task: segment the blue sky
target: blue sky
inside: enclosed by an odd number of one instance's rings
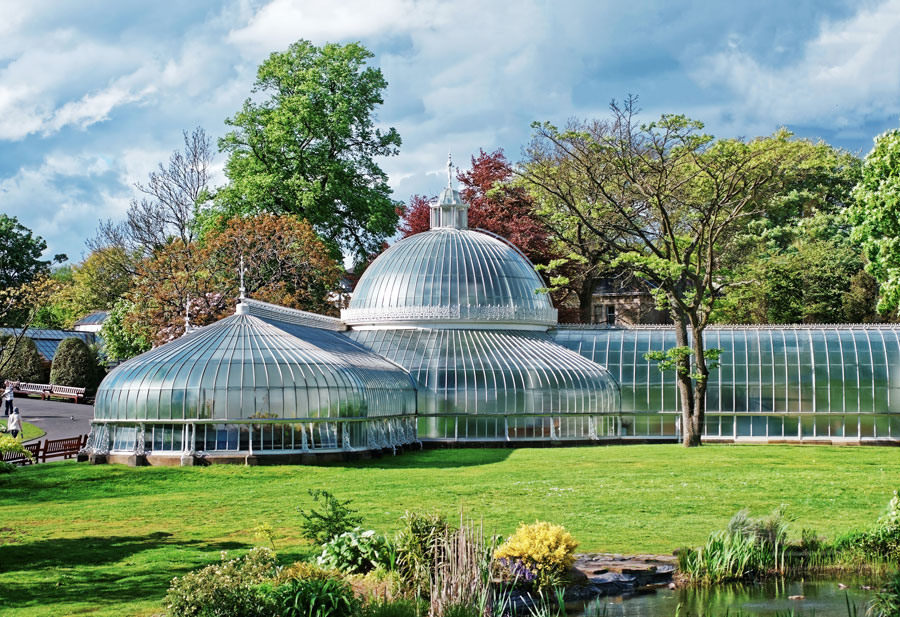
[[[414,193],[435,194],[442,188],[448,148],[462,167],[477,150],[503,148],[514,162],[529,138],[531,121],[604,116],[609,100],[638,94],[645,119],[667,112],[688,114],[720,137],[763,135],[784,124],[801,136],[818,138],[865,155],[876,135],[900,123],[900,0],[877,1],[795,0],[788,2],[537,0],[492,3],[481,0],[196,1],[141,3],[108,1],[0,0],[0,209],[47,239],[49,254],[63,252],[77,262],[99,219],[122,219],[137,183],[181,144],[181,131],[200,125],[216,138],[225,132],[224,119],[236,112],[250,92],[257,65],[268,55],[303,37],[316,43],[360,41],[372,50],[389,83],[378,123],[398,128],[404,142],[399,156],[382,161],[398,200]],[[215,159],[218,183],[224,182],[221,154]]]

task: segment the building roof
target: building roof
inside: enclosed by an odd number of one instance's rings
[[[98,338],[95,334],[88,332],[75,331],[51,329],[34,329],[30,328],[26,330],[26,336],[34,341],[38,351],[47,362],[52,362],[59,344],[63,340],[67,338],[79,338],[90,344],[96,343]],[[17,328],[1,327],[0,334],[17,336],[21,330]]]
[[[557,314],[547,294],[537,292],[545,285],[527,259],[513,247],[499,239],[473,230],[443,227],[409,237],[395,244],[379,256],[363,274],[350,301],[349,308],[342,311],[342,318],[348,325],[385,324],[401,322],[455,322],[469,325],[502,322],[549,326],[556,323]]]
[[[415,385],[405,371],[334,331],[260,317],[246,313],[237,313],[129,360],[114,369],[103,381],[96,396],[95,419],[243,419],[259,417],[297,418],[301,419],[358,418],[411,414],[415,413]]]
[[[104,323],[108,316],[108,311],[94,311],[75,322],[74,326],[93,325],[99,325]]]

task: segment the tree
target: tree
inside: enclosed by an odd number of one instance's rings
[[[853,227],[853,238],[862,245],[867,262],[866,269],[880,285],[879,311],[900,313],[900,128],[883,133],[876,139],[873,150],[866,156],[862,169],[862,176],[854,191],[855,204],[850,210],[849,217]]]
[[[47,247],[45,241],[39,236],[33,236],[31,230],[20,224],[16,218],[0,213],[0,290],[18,286],[31,281],[40,274],[48,274],[51,262],[58,263],[67,260],[66,255],[57,255],[51,260],[42,260],[41,256]]]
[[[302,39],[281,53],[274,53],[259,67],[253,92],[269,97],[246,100],[241,111],[226,122],[235,129],[219,141],[220,150],[229,154],[224,171],[231,182],[217,192],[215,206],[206,213],[207,221],[262,213],[293,214],[308,220],[319,235],[334,247],[350,249],[360,258],[376,251],[397,227],[397,214],[385,172],[377,165],[376,157],[396,155],[402,139],[393,127],[384,132],[374,127],[374,110],[383,103],[382,92],[388,84],[379,69],[364,66],[373,54],[360,44],[328,44],[320,48]]]
[[[789,157],[795,149],[787,133],[782,132],[770,139],[747,142],[736,139],[715,140],[702,132],[702,124],[679,115],[663,115],[657,123],[637,124],[635,100],[630,99],[622,106],[612,103],[610,121],[574,122],[564,131],[547,123],[533,125],[535,133],[520,174],[544,213],[564,235],[586,234],[610,267],[624,269],[652,283],[659,306],[667,308],[674,322],[677,347],[650,358],[675,371],[682,415],[681,429],[685,446],[698,446],[703,429],[707,383],[710,369],[715,368],[718,350],[705,350],[704,333],[717,297],[726,283],[721,277],[723,265],[748,219],[762,210],[761,206],[774,193],[788,157],[795,166],[801,157]]]
[[[110,276],[114,276],[117,282],[130,275],[134,275],[141,259],[150,255],[176,238],[186,245],[195,240],[198,229],[195,219],[197,209],[209,198],[210,168],[213,156],[210,139],[203,128],[197,127],[190,133],[183,131],[184,151],[173,151],[167,164],[159,163],[156,171],[150,173],[147,185],[135,183],[135,188],[146,197],[131,200],[124,222],[101,221],[95,238],[88,240],[87,244],[95,261],[94,267],[101,268]]]
[[[783,173],[777,192],[764,204],[762,212],[748,223],[744,232],[736,241],[722,274],[732,283],[723,290],[711,320],[722,323],[829,323],[879,319],[874,303],[859,305],[865,295],[856,294],[854,298],[847,297],[854,276],[860,285],[872,281],[856,277],[863,269],[861,249],[850,237],[846,211],[852,201],[852,191],[860,176],[861,161],[848,152],[833,148],[825,142],[795,141],[793,146],[803,152],[801,173]]]
[[[112,308],[103,324],[100,334],[104,342],[103,351],[108,358],[120,361],[131,358],[151,349],[153,338],[153,334],[148,326],[141,324],[137,304],[122,297]]]
[[[231,219],[224,231],[210,235],[205,242],[202,260],[220,273],[219,288],[227,297],[233,298],[239,294],[239,272],[237,267],[242,257],[246,268],[245,281],[246,293],[254,298],[294,308],[325,314],[336,314],[336,308],[329,296],[338,287],[341,270],[309,223],[288,215],[278,216],[265,214],[257,216]]]
[[[58,346],[51,366],[50,379],[51,384],[66,386],[83,387],[91,394],[95,391],[103,375],[101,366],[96,351],[92,350],[82,339],[75,337],[63,339]]]
[[[409,203],[400,208],[401,217],[398,229],[402,238],[406,238],[416,234],[430,230],[430,205],[436,198],[433,197],[429,198],[418,194],[414,194],[409,198]]]
[[[35,383],[45,383],[47,378],[47,368],[37,349],[36,345],[32,339],[25,337],[7,336],[0,339],[0,345],[3,349],[0,359],[0,365],[3,377],[8,380]]]
[[[338,285],[340,268],[309,224],[289,215],[277,216],[265,214],[259,216],[232,218],[224,230],[208,232],[202,243],[196,242],[186,245],[176,240],[161,248],[139,265],[134,287],[125,297],[129,304],[118,305],[104,330],[114,337],[108,352],[113,357],[120,358],[131,352],[144,350],[146,343],[162,344],[184,334],[186,311],[193,326],[207,325],[229,314],[239,293],[239,263],[243,255],[246,269],[245,282],[247,294],[257,299],[295,308],[323,313],[336,313],[336,308],[327,297]]]

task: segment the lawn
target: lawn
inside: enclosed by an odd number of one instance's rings
[[[23,431],[20,437],[24,441],[35,439],[41,437],[46,434],[44,430],[33,424],[24,421],[22,424]],[[6,430],[7,421],[5,418],[0,420],[0,429]]]
[[[871,523],[884,509],[894,488],[900,487],[900,451],[894,448],[803,446],[708,446],[690,451],[675,445],[636,445],[588,448],[446,450],[419,452],[351,464],[281,467],[132,468],[63,462],[29,467],[0,478],[0,601],[7,617],[85,615],[113,616],[158,614],[168,581],[186,570],[216,560],[221,550],[243,550],[257,543],[253,528],[266,521],[276,528],[279,557],[286,561],[312,555],[315,549],[299,540],[297,507],[309,506],[308,488],[326,488],[342,498],[352,498],[367,526],[391,533],[404,510],[437,510],[455,519],[461,510],[483,520],[488,531],[508,535],[520,521],[547,520],[565,525],[581,543],[580,551],[669,552],[682,545],[697,545],[742,507],[761,515],[785,503],[795,537],[806,527],[828,536]]]

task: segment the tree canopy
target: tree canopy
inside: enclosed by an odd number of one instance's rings
[[[520,172],[544,217],[564,236],[586,235],[610,267],[624,269],[652,283],[660,305],[668,309],[675,325],[677,345],[666,358],[654,358],[676,370],[682,413],[682,432],[686,445],[699,445],[704,420],[706,385],[710,368],[715,367],[715,355],[704,348],[703,333],[718,295],[727,283],[721,275],[747,221],[760,212],[778,186],[789,159],[794,167],[802,160],[786,132],[765,140],[716,139],[702,132],[703,124],[680,115],[663,115],[657,122],[638,124],[634,99],[621,106],[611,104],[611,119],[572,123],[562,131],[548,123],[534,125],[535,134]]]
[[[29,282],[39,275],[49,273],[50,260],[42,260],[41,256],[47,248],[46,242],[39,236],[34,236],[31,230],[20,224],[17,218],[0,213],[0,288],[11,288]],[[65,255],[57,255],[53,261],[58,262],[67,260]]]
[[[391,199],[387,178],[375,158],[396,155],[402,140],[395,129],[375,129],[375,109],[383,103],[382,92],[388,84],[379,69],[365,66],[373,54],[359,43],[318,47],[302,39],[283,52],[275,52],[259,67],[254,90],[260,97],[245,100],[242,110],[226,121],[234,129],[218,142],[220,149],[229,155],[224,169],[230,183],[218,191],[213,208],[206,215],[207,224],[233,216],[261,213],[294,214],[308,221],[319,235],[335,249],[342,247],[362,258],[380,249],[382,242],[394,233],[397,223],[396,203]]]
[[[900,129],[895,129],[878,136],[873,149],[866,157],[862,169],[862,177],[854,192],[855,202],[849,216],[854,228],[852,237],[862,245],[867,262],[867,270],[880,284],[881,295],[878,307],[881,311],[890,311],[896,314],[900,309]]]

